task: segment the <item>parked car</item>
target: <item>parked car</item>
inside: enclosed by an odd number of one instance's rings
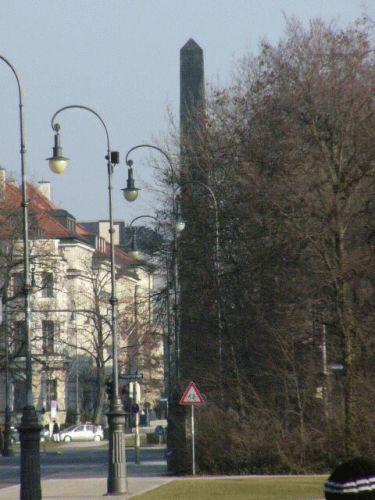
[[[20,441],[18,429],[17,429],[13,427],[10,430],[10,437],[9,437],[11,445],[15,444],[15,443]],[[40,433],[40,440],[43,442],[49,439],[50,435],[49,430],[48,428],[43,428]]]
[[[43,428],[40,433],[40,439],[42,442],[47,441],[50,439],[50,434],[49,427],[47,426]]]
[[[72,426],[60,432],[60,441],[70,442],[71,441],[99,441],[103,440],[104,436],[102,427],[100,425],[86,424],[82,424],[78,425]]]

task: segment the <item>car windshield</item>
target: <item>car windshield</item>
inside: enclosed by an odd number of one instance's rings
[[[73,430],[73,428],[74,430],[76,426],[71,426],[69,427],[64,429],[62,432],[68,432]]]

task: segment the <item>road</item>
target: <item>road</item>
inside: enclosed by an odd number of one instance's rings
[[[77,477],[81,478],[96,477],[107,477],[108,471],[108,442],[100,443],[72,443],[64,444],[54,449],[41,450],[41,479]],[[140,464],[134,464],[135,457],[133,449],[126,449],[127,472],[129,477],[158,476],[166,476],[165,447],[160,447],[141,448],[140,459]],[[16,449],[13,457],[0,457],[0,488],[20,483],[20,464],[19,449]]]

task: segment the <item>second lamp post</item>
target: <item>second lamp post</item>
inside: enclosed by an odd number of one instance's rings
[[[113,389],[110,400],[110,409],[108,413],[109,433],[109,464],[107,488],[108,494],[121,494],[127,492],[125,445],[124,437],[125,415],[119,395],[118,378],[118,348],[117,325],[117,302],[116,294],[115,261],[114,229],[112,209],[112,177],[114,166],[119,163],[119,152],[111,151],[108,130],[100,115],[90,108],[79,105],[70,105],[60,109],[52,116],[51,125],[56,134],[52,157],[48,159],[50,168],[55,173],[59,174],[64,171],[69,160],[62,155],[59,132],[60,126],[55,120],[56,116],[61,112],[68,109],[80,109],[88,111],[96,116],[102,124],[105,130],[107,141],[107,155],[106,155],[108,175],[110,244],[111,290],[110,300],[112,319],[111,325],[112,329],[112,373]],[[129,168],[127,186],[124,190],[124,195],[128,201],[135,201],[138,191],[135,187],[131,168]]]

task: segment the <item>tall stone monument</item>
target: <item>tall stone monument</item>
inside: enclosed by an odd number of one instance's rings
[[[192,176],[193,178],[197,175],[192,165],[188,166],[184,160],[185,151],[189,157],[188,152],[196,147],[199,140],[199,136],[202,125],[202,119],[204,111],[205,94],[204,91],[204,65],[203,50],[193,39],[189,39],[187,43],[180,49],[180,130],[181,152],[182,159],[181,164],[183,170],[180,175]],[[194,170],[189,172],[183,171],[190,168]]]
[[[180,336],[179,380],[184,384],[195,378],[205,392],[210,393],[213,389],[211,383],[205,384],[208,370],[212,370],[212,365],[218,361],[213,352],[217,333],[217,320],[215,316],[215,248],[215,208],[209,186],[210,184],[209,173],[211,166],[207,157],[207,139],[205,113],[204,72],[203,50],[194,40],[190,39],[180,50],[180,163],[181,187],[180,196],[181,214],[185,224],[185,230],[179,235],[178,248],[179,305]]]
[[[178,308],[176,309],[177,333],[175,354],[176,364],[174,383],[169,409],[168,454],[168,465],[171,473],[182,474],[191,472],[191,461],[189,441],[191,433],[189,426],[190,420],[186,418],[186,407],[180,405],[179,402],[186,384],[195,378],[199,384],[207,361],[206,332],[208,327],[202,319],[201,282],[202,276],[200,272],[201,266],[207,269],[212,256],[210,238],[205,238],[209,247],[202,258],[201,245],[196,244],[197,238],[202,239],[200,232],[205,223],[201,221],[196,225],[198,218],[197,207],[210,205],[206,193],[201,184],[207,183],[205,171],[200,161],[200,154],[204,147],[204,116],[205,106],[203,50],[192,38],[180,49],[180,166],[181,188],[179,197],[181,213],[185,223],[185,229],[178,239],[176,251],[178,273]],[[203,311],[206,318],[210,315]],[[192,267],[192,262],[199,264]],[[206,232],[211,233],[209,227]]]

